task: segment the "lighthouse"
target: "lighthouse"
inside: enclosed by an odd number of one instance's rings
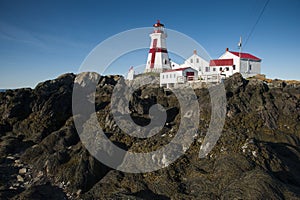
[[[154,29],[152,33],[150,35],[151,40],[150,49],[148,55],[145,72],[154,72],[159,73],[169,69],[171,69],[171,67],[167,49],[166,46],[166,42],[167,34],[166,34],[164,29],[164,25],[158,20],[156,24],[153,25]]]

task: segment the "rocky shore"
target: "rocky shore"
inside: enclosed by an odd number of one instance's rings
[[[200,147],[209,125],[211,114],[210,95],[206,88],[195,89],[200,108],[199,133],[185,154],[165,168],[153,172],[143,173],[126,173],[107,167],[92,156],[81,142],[74,124],[74,117],[72,111],[72,93],[76,74],[65,74],[55,79],[40,83],[34,89],[26,88],[0,92],[0,199],[300,199],[300,84],[296,82],[289,82],[277,80],[264,80],[257,78],[247,80],[237,73],[225,81],[227,107],[225,123],[222,134],[213,150],[203,160],[198,157]],[[110,100],[115,85],[122,77],[115,75],[101,76],[95,95],[95,107],[99,123],[110,140],[125,150],[137,152],[145,152],[157,149],[168,143],[176,134],[180,120],[180,107],[174,94],[155,85],[141,87],[134,92],[130,101],[131,116],[137,124],[146,125],[149,121],[149,109],[153,104],[160,103],[167,111],[167,122],[161,132],[147,140],[131,137],[118,128],[110,112],[111,104]],[[85,73],[80,75],[87,78],[91,74]],[[85,128],[94,129],[87,123]]]

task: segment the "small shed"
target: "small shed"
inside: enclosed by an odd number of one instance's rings
[[[182,84],[190,81],[194,81],[198,79],[198,71],[190,67],[185,67],[187,68],[181,68],[164,71],[165,72],[160,73],[160,86],[163,87],[167,87],[167,88],[176,86],[178,84]]]

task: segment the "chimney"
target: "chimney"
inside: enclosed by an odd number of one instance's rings
[[[196,49],[192,52],[196,55],[197,55],[197,51]]]
[[[226,48],[226,52],[229,51],[229,48]]]

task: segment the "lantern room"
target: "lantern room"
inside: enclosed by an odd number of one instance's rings
[[[160,20],[158,20],[156,21],[158,22],[153,25],[154,29],[154,33],[164,33],[164,24],[160,23]]]

